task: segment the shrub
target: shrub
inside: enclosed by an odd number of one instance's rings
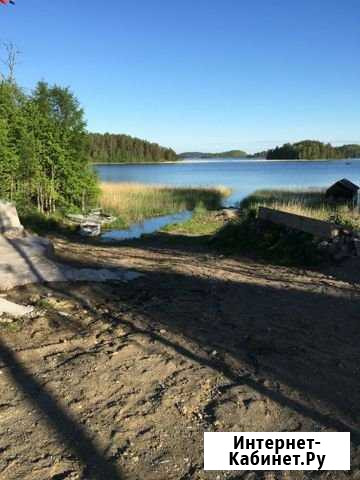
[[[256,211],[254,209],[245,211],[240,219],[226,224],[214,237],[211,242],[214,247],[223,252],[230,254],[242,254],[255,255],[262,259],[283,265],[311,266],[320,263],[324,258],[323,254],[319,250],[313,236],[309,234],[289,229],[282,226],[259,220],[256,215]]]

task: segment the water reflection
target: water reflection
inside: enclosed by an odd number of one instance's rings
[[[106,231],[101,237],[101,241],[116,241],[128,239],[133,239],[141,237],[141,235],[153,233],[168,225],[172,223],[182,222],[187,220],[191,218],[193,212],[187,211],[183,211],[175,214],[157,217],[145,220],[141,223],[133,224],[130,228],[121,230],[114,230]]]

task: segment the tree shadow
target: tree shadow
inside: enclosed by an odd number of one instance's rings
[[[91,290],[92,300],[102,303],[105,296],[110,312],[104,318],[115,325],[125,325],[135,334],[143,335],[189,360],[219,373],[235,385],[245,385],[272,401],[329,429],[351,432],[353,445],[360,446],[359,406],[360,394],[356,387],[360,381],[358,340],[360,332],[358,317],[360,301],[357,297],[350,301],[343,297],[294,289],[286,290],[268,285],[260,285],[250,281],[246,283],[227,279],[214,279],[178,273],[149,270],[145,277],[127,284],[109,284],[101,291]],[[45,416],[51,425],[80,459],[91,471],[94,479],[120,479],[120,473],[106,461],[84,430],[73,421],[50,393],[46,391],[16,359],[15,355],[4,345],[0,344],[0,356],[7,365],[14,381],[29,397],[31,401]],[[285,389],[270,388],[263,382],[263,378],[286,385]],[[139,313],[139,321],[129,321],[125,312]],[[174,250],[179,254],[192,255],[178,243]],[[74,286],[67,294],[81,302]],[[166,329],[170,336],[160,335],[158,325]],[[141,243],[141,249],[154,248],[153,244],[147,246]],[[64,293],[53,283],[49,288]],[[114,296],[109,293],[110,287],[115,290]],[[215,359],[211,353],[215,349],[217,353]],[[158,303],[151,303],[156,296]]]
[[[120,480],[123,478],[117,466],[107,461],[96,444],[90,437],[84,428],[77,423],[65,410],[60,403],[45,387],[41,385],[25,367],[17,360],[16,356],[7,346],[4,342],[0,340],[0,359],[6,367],[10,376],[17,388],[23,392],[27,399],[40,413],[42,417],[56,434],[74,454],[85,468],[84,472],[85,478],[96,480],[104,480],[104,478],[114,480]]]
[[[68,448],[78,459],[84,468],[85,478],[96,480],[121,480],[123,477],[118,467],[107,460],[94,440],[92,440],[86,430],[74,420],[52,393],[37,381],[27,368],[18,361],[15,353],[0,339],[0,359],[6,368],[12,380],[18,389],[22,391],[29,402],[40,412],[41,416]],[[36,279],[40,283],[44,283],[44,278],[18,242],[9,238],[4,237],[10,246],[21,256]],[[51,286],[52,290],[64,293],[62,288],[57,289],[55,284]],[[75,293],[71,296],[79,301]]]
[[[351,427],[349,424],[307,406],[282,394],[282,393],[268,388],[261,383],[253,379],[250,374],[242,375],[238,373],[224,362],[209,359],[204,356],[200,356],[185,348],[153,332],[136,327],[132,323],[122,320],[121,324],[126,325],[131,328],[132,333],[137,333],[148,336],[153,341],[157,341],[166,347],[170,348],[185,358],[200,365],[208,368],[221,374],[231,382],[231,387],[245,385],[249,387],[253,390],[282,406],[291,409],[292,411],[309,418],[325,427],[339,432],[350,431],[352,443],[357,446],[360,446],[360,429]],[[300,386],[295,385],[297,389]]]
[[[142,270],[146,277],[125,289],[130,295],[121,297],[129,309],[138,310],[146,317],[147,328],[140,333],[155,336],[151,325],[158,324],[178,335],[185,337],[204,352],[216,350],[222,354],[223,361],[200,357],[196,358],[197,363],[209,366],[209,362],[234,383],[238,377],[235,369],[244,368],[260,376],[282,382],[295,390],[306,399],[322,402],[322,411],[308,407],[277,392],[271,392],[253,378],[246,377],[248,384],[260,393],[330,428],[353,431],[353,441],[359,442],[359,398],[354,392],[354,386],[360,384],[359,351],[355,340],[360,332],[358,317],[360,302],[354,291],[345,286],[332,288],[333,292],[305,291],[306,283],[298,279],[287,289],[275,287],[273,283],[284,281],[282,277],[256,269],[256,280],[263,281],[264,285],[252,281],[250,270],[246,272],[246,283],[219,279],[205,280],[195,276],[154,270],[145,266]],[[126,242],[126,246],[145,251],[169,253],[177,260],[196,252],[209,253],[202,243],[197,244],[189,251],[181,236],[172,236],[169,242],[165,233],[161,238],[151,237],[142,242]],[[231,274],[244,274],[244,266],[223,268]],[[161,303],[154,308],[146,304],[154,296]],[[190,358],[194,355],[185,348],[177,353]],[[201,319],[202,311],[207,311],[208,317],[205,321]],[[168,340],[157,336],[156,340],[167,344]],[[333,410],[334,414],[324,414],[326,410]],[[115,301],[111,310],[117,309]],[[169,308],[172,303],[178,308]],[[182,309],[185,300],[186,310]]]
[[[338,296],[298,290],[288,290],[249,283],[217,280],[213,281],[177,273],[153,272],[148,271],[144,278],[126,286],[115,287],[116,291],[113,299],[107,294],[107,304],[113,313],[122,305],[119,315],[109,314],[115,325],[125,325],[138,333],[158,342],[190,360],[220,373],[233,383],[239,385],[245,384],[267,398],[327,428],[340,431],[351,431],[353,445],[360,445],[359,405],[360,397],[356,386],[360,384],[359,354],[357,339],[360,333],[358,318],[360,299],[348,300]],[[137,325],[126,318],[124,306],[134,315],[137,311],[141,316],[143,324]],[[279,382],[286,387],[283,391],[264,386],[264,380],[269,379],[274,383]],[[164,329],[179,339],[181,343],[158,333],[159,329]],[[217,354],[215,359],[210,355],[215,349]],[[158,300],[153,304],[153,297]]]

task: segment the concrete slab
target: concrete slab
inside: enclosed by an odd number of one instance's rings
[[[9,316],[13,318],[19,318],[23,317],[32,313],[34,309],[34,307],[20,305],[9,301],[2,298],[0,298],[0,317],[4,314]]]
[[[57,262],[54,257],[52,245],[48,240],[35,236],[31,236],[14,238],[10,238],[0,235],[0,291],[4,291],[9,290],[18,286],[34,283],[67,282],[87,281],[94,282],[119,281],[130,281],[142,276],[139,273],[118,268],[110,269],[78,268]]]
[[[8,202],[0,201],[0,234],[10,234],[14,233],[17,234],[23,232],[23,227],[20,222],[15,205]]]

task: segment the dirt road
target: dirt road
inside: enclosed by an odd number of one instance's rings
[[[359,265],[333,267],[331,272],[302,271],[266,265],[250,260],[219,257],[195,241],[179,237],[155,237],[119,247],[96,247],[57,241],[57,252],[70,261],[87,265],[109,267],[118,265],[144,273],[142,277],[129,283],[89,284],[51,284],[47,286],[29,286],[9,292],[8,299],[36,305],[38,316],[19,325],[2,326],[0,345],[0,476],[1,480],[124,479],[138,480],[261,479],[359,479],[360,451],[360,317],[360,285],[357,279]],[[352,472],[268,472],[208,473],[203,471],[203,431],[338,431],[352,431]]]

